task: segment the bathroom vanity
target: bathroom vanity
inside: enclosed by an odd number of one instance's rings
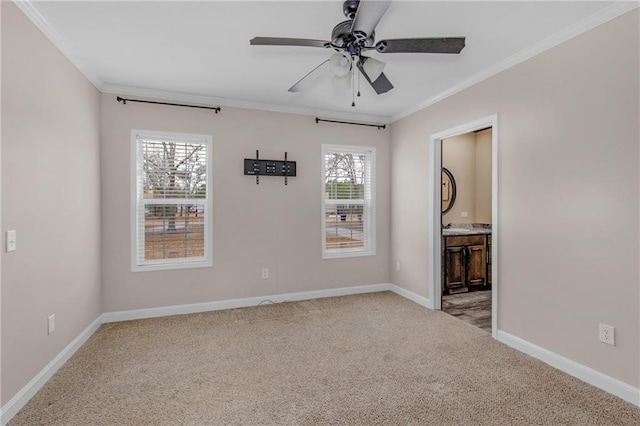
[[[451,294],[479,290],[487,290],[491,288],[491,228],[486,226],[459,225],[454,227],[443,229],[442,242],[442,270],[443,294]]]

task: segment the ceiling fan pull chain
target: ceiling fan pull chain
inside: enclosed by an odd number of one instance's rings
[[[356,88],[355,75],[355,70],[352,66],[352,80],[351,78],[352,84],[352,107],[355,107],[355,92]]]
[[[360,91],[360,75],[358,72],[357,77],[357,84],[358,86],[357,97],[360,97],[361,96]]]

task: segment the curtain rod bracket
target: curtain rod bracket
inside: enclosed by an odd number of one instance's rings
[[[375,127],[380,130],[381,129],[385,129],[387,125],[361,123],[350,122],[331,120],[323,119],[316,117],[315,119],[316,123],[322,122],[335,123],[343,124],[356,125],[362,126]]]
[[[142,103],[163,105],[174,106],[186,107],[190,108],[205,109],[214,110],[216,115],[221,111],[221,107],[214,107],[206,106],[192,105],[172,103],[153,101],[140,100],[134,99],[128,99],[117,96],[116,100],[123,103],[124,106],[129,102],[135,102]]]

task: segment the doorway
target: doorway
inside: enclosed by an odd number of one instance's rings
[[[443,310],[484,329],[491,332],[493,338],[497,337],[498,311],[498,205],[497,200],[498,190],[498,146],[497,115],[492,115],[430,136],[432,191],[432,201],[430,205],[430,246],[432,255],[430,259],[431,283],[431,298],[434,309]]]

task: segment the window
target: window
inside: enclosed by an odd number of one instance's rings
[[[322,231],[323,258],[330,258],[375,255],[375,148],[371,147],[329,145],[323,145],[322,154],[322,173],[323,212]]]
[[[212,183],[211,155],[212,145],[211,136],[132,130],[132,267],[133,271],[176,269],[212,266],[211,227],[212,204],[211,199]]]

